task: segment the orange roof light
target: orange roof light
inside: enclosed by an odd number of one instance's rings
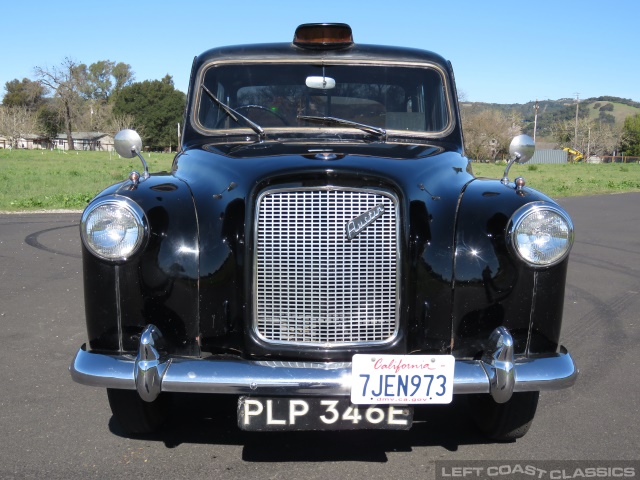
[[[341,23],[323,23],[319,24],[305,24],[298,26],[295,32],[293,43],[298,47],[329,49],[330,48],[343,48],[353,44],[353,39],[352,30],[349,25]]]

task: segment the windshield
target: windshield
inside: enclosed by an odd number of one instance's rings
[[[197,89],[199,102],[195,115],[198,125],[208,131],[248,128],[223,109],[227,106],[263,128],[307,129],[312,128],[344,128],[350,122],[398,133],[436,134],[446,131],[452,121],[443,77],[438,69],[426,66],[416,67],[411,66],[345,65],[265,64],[248,63],[244,64],[215,64],[208,67],[203,76],[203,86],[214,95],[202,94],[203,89]],[[311,122],[303,117],[331,117],[333,121]]]

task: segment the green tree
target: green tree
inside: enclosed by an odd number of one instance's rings
[[[47,103],[38,110],[37,117],[37,124],[40,131],[50,140],[54,139],[59,132],[63,130],[63,127],[59,113],[55,106]]]
[[[186,94],[174,88],[172,78],[168,75],[162,80],[137,82],[122,88],[114,97],[114,115],[131,115],[135,120],[135,124],[140,127],[143,138],[147,146],[156,149],[171,146],[177,144],[177,123],[181,122],[186,102]]]
[[[640,114],[635,114],[637,115],[626,117],[623,127],[621,147],[623,154],[631,156],[640,156]]]
[[[134,73],[131,68],[131,65],[120,62],[113,66],[111,73],[114,79],[114,84],[112,93],[116,93],[120,91],[124,87],[132,84],[134,79]]]
[[[602,123],[613,125],[615,124],[616,119],[614,115],[610,114],[607,113],[601,110],[598,117],[598,120]]]
[[[31,111],[37,110],[42,103],[45,93],[45,89],[41,83],[24,78],[22,81],[15,79],[5,83],[5,92],[2,103],[5,107],[23,107]]]
[[[117,64],[115,62],[107,60],[101,60],[88,66],[84,65],[79,65],[84,77],[84,96],[89,99],[97,100],[103,102],[107,102],[113,93],[132,83],[134,77],[130,65],[121,62]]]

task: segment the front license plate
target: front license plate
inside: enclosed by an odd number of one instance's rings
[[[412,426],[413,414],[413,407],[388,405],[378,406],[362,406],[352,405],[348,398],[337,398],[331,399],[309,398],[304,399],[247,397],[239,397],[238,410],[238,425],[240,429],[248,431],[321,430],[344,430],[377,429],[407,430]]]
[[[367,405],[372,404],[399,404],[403,405],[420,404],[446,404],[452,401],[455,359],[452,355],[383,355],[355,354],[352,360],[352,377],[351,400],[353,404]]]

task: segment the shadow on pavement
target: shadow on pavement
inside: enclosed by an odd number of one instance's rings
[[[237,397],[202,394],[173,394],[172,416],[157,435],[140,437],[148,441],[162,441],[167,448],[174,448],[184,443],[201,444],[243,445],[243,460],[251,462],[299,462],[348,461],[387,462],[387,452],[410,452],[416,446],[441,446],[450,451],[457,451],[460,445],[481,444],[489,442],[475,428],[466,411],[466,399],[459,397],[451,404],[416,407],[413,426],[410,431],[387,431],[377,430],[332,432],[328,431],[306,432],[245,432],[238,428],[236,415]],[[113,416],[108,425],[113,434],[129,438],[120,428]]]

